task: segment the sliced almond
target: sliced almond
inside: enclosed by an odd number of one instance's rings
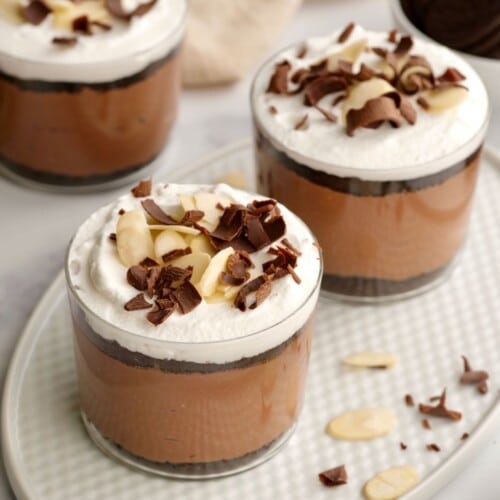
[[[210,255],[203,253],[193,251],[193,253],[180,257],[171,261],[170,263],[175,266],[185,269],[190,266],[193,268],[191,279],[192,283],[196,285],[201,279],[205,271],[210,263],[211,259]]]
[[[232,286],[220,283],[217,287],[217,292],[222,293],[226,300],[230,300],[236,297],[237,294],[241,287],[242,286]]]
[[[210,296],[206,297],[204,297],[207,303],[216,303],[225,302],[228,300],[223,293],[219,292],[216,292]]]
[[[223,183],[228,185],[234,188],[243,190],[248,188],[247,180],[245,175],[239,171],[229,171],[218,179],[216,182],[219,183]]]
[[[468,94],[468,89],[461,86],[450,86],[448,87],[438,88],[421,93],[421,97],[428,103],[428,111],[438,112],[450,109],[462,103],[466,98]]]
[[[344,358],[343,362],[350,366],[364,368],[388,368],[393,366],[397,362],[397,358],[392,354],[380,352],[361,352],[357,353],[354,353]]]
[[[162,256],[174,250],[179,249],[184,249],[188,246],[181,234],[177,232],[170,229],[165,229],[159,234],[154,241],[154,245],[156,257],[157,262],[162,262]]]
[[[199,235],[200,231],[193,227],[184,226],[180,225],[165,225],[151,224],[147,226],[151,230],[162,231],[168,228],[170,231],[174,231],[178,233],[189,235]]]
[[[338,69],[338,62],[341,60],[351,63],[355,63],[358,58],[364,51],[367,45],[367,39],[362,39],[352,43],[348,45],[342,50],[338,52],[328,55],[327,66],[328,71],[333,72]]]
[[[197,287],[201,295],[205,298],[213,295],[216,291],[217,286],[219,282],[219,277],[222,272],[226,270],[227,259],[234,253],[233,247],[229,247],[218,252],[211,260],[200,280]]]
[[[201,234],[196,236],[189,240],[189,245],[194,253],[195,252],[205,253],[211,256],[213,256],[216,252],[213,246],[209,242],[205,235]]]
[[[191,210],[196,210],[196,205],[194,199],[194,197],[190,195],[180,195],[179,198],[181,205],[185,212]]]
[[[343,102],[342,113],[341,119],[344,125],[346,122],[346,114],[352,109],[361,109],[368,100],[378,97],[395,90],[393,86],[383,79],[377,77],[358,83],[351,88],[347,97]]]
[[[231,204],[231,200],[224,196],[213,193],[198,193],[194,195],[194,200],[196,205],[196,209],[204,212],[204,216],[200,224],[201,225],[210,231],[212,231],[217,227],[221,214],[221,210],[217,208],[218,205],[223,206],[227,206]]]
[[[363,494],[367,500],[392,500],[398,498],[413,488],[419,482],[420,478],[418,470],[411,466],[404,466],[393,467],[377,473],[374,477],[365,483]]]
[[[79,1],[78,3],[65,0],[45,0],[45,3],[51,8],[52,12],[54,26],[57,28],[71,31],[73,20],[81,16],[87,16],[89,20],[99,22],[110,25],[112,21],[111,17],[103,2],[99,2],[87,0]]]
[[[383,436],[392,431],[396,424],[396,417],[392,410],[384,408],[367,408],[352,411],[339,415],[330,421],[327,427],[327,433],[331,436],[337,439],[348,440],[368,440]]]
[[[149,231],[143,231],[136,228],[130,227],[117,232],[116,246],[119,257],[121,261],[127,268],[138,264],[146,258],[148,257],[154,259],[155,257],[152,238]]]
[[[2,0],[0,3],[0,18],[2,18],[9,22],[18,24],[24,21],[22,16],[21,11],[23,4],[20,0]]]

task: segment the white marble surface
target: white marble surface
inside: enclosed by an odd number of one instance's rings
[[[119,191],[81,195],[58,195],[29,190],[0,178],[0,387],[2,387],[10,358],[27,317],[48,285],[62,266],[66,246],[75,228],[97,207],[116,196]],[[219,147],[250,135],[251,129],[248,97],[250,76],[235,86],[214,89],[183,91],[180,117],[162,166],[155,178],[168,180],[168,173]],[[294,20],[269,52],[308,36],[325,33],[352,20],[358,21],[371,29],[387,29],[392,25],[385,0],[308,0]],[[497,471],[500,460],[500,429],[468,467],[436,496],[434,500],[465,499],[495,500],[500,498],[500,476]],[[498,110],[489,134],[490,143],[500,148],[500,110]],[[13,499],[2,467],[0,467],[0,499]]]

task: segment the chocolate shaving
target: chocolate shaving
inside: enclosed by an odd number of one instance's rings
[[[323,114],[324,117],[329,121],[333,123],[337,123],[338,120],[336,115],[335,115],[331,112],[323,108],[318,105],[315,105],[314,107]]]
[[[484,395],[485,394],[488,392],[488,385],[485,379],[484,381],[479,382],[477,386],[477,389],[479,393]]]
[[[416,102],[425,110],[427,110],[431,107],[430,106],[428,102],[424,97],[420,96],[421,97],[418,97]]]
[[[432,428],[430,423],[428,419],[424,418],[426,419],[422,419],[422,427],[427,430],[430,430]]]
[[[158,266],[158,263],[153,259],[149,257],[147,257],[141,261],[139,265],[148,268]]]
[[[53,37],[52,39],[52,43],[56,45],[62,46],[71,47],[77,44],[77,40],[78,41],[76,37]]]
[[[162,298],[168,295],[173,288],[181,285],[191,277],[192,273],[192,267],[185,268],[187,269],[171,265],[162,268],[154,284],[154,290],[159,297]]]
[[[252,293],[257,292],[260,288],[264,287],[264,293],[265,295],[268,285],[265,284],[268,282],[268,278],[264,275],[261,275],[242,286],[237,295],[234,301],[234,305],[241,311],[245,311],[248,307],[252,309],[256,307],[252,303],[249,307],[247,304],[247,297],[251,295]]]
[[[156,0],[152,0],[146,3],[140,4],[137,8],[132,11],[126,11],[123,7],[121,0],[105,0],[106,7],[111,14],[121,19],[128,20],[135,16],[141,16],[145,14],[156,4]]]
[[[289,241],[286,237],[281,240],[281,244],[288,248],[288,249],[296,255],[298,256],[302,255],[300,251],[295,248]]]
[[[89,21],[89,19],[87,15],[81,15],[83,16],[76,17],[72,22],[72,27],[73,31],[87,35],[91,35],[92,34],[91,25]]]
[[[179,224],[186,226],[196,226],[198,222],[202,220],[205,214],[203,211],[197,210],[189,210],[184,213],[184,214]]]
[[[29,23],[33,25],[38,25],[42,23],[45,19],[53,10],[48,6],[41,0],[31,0],[28,5],[27,5],[21,9],[21,13],[24,19]]]
[[[397,43],[397,37],[398,31],[397,29],[393,29],[389,31],[387,40],[391,43]]]
[[[272,105],[268,107],[268,109],[271,114],[275,114],[274,115],[278,113],[278,111],[276,107]]]
[[[457,83],[466,79],[466,77],[457,69],[452,67],[448,67],[443,73],[443,74],[437,77],[438,82],[447,83]]]
[[[296,55],[296,56],[298,59],[302,59],[306,56],[307,52],[307,48],[306,46],[302,46],[298,51]]]
[[[346,93],[342,93],[335,97],[332,101],[332,105],[334,106],[336,105],[347,97],[347,95]]]
[[[469,433],[465,432],[464,432],[461,437],[460,439],[462,440],[466,440],[469,436]]]
[[[476,384],[479,392],[483,391],[487,392],[487,386],[486,381],[489,377],[489,373],[485,371],[481,370],[474,370],[472,369],[468,359],[463,355],[462,355],[464,371],[460,378],[460,384]],[[480,390],[479,385],[480,383],[482,390]]]
[[[221,282],[230,286],[238,286],[242,285],[245,281],[245,278],[239,278],[235,277],[228,273],[222,272],[219,277],[219,278]]]
[[[340,34],[337,39],[337,43],[342,43],[346,42],[352,33],[355,27],[355,23],[351,22],[344,28],[344,29]]]
[[[156,203],[153,199],[147,199],[140,202],[145,211],[154,219],[161,224],[166,225],[178,225],[177,221],[163,211]]]
[[[434,443],[430,443],[432,444],[427,444],[426,447],[428,451],[440,452],[441,451],[440,447],[436,444]]]
[[[119,209],[118,213],[120,216],[125,214],[127,212],[122,208],[120,209]]]
[[[242,233],[244,225],[246,208],[241,205],[232,204],[224,210],[224,211],[216,228],[210,235],[214,238],[225,241],[230,242],[238,237]]]
[[[117,238],[116,233],[115,234],[114,232],[109,234],[109,239],[112,241],[116,242]]]
[[[147,279],[147,292],[150,297],[152,297],[155,293],[156,285],[157,283],[162,270],[162,268],[158,267],[153,267],[149,269],[148,268]]]
[[[390,122],[392,126],[399,127],[401,124],[401,116],[393,98],[382,96],[367,101],[361,109],[350,109],[346,116],[347,134],[351,137],[358,128],[376,128],[386,121]]]
[[[334,487],[346,484],[348,481],[348,477],[347,472],[344,465],[340,465],[340,466],[324,471],[318,474],[319,479],[322,483],[324,485],[328,487]]]
[[[406,394],[405,397],[405,402],[407,406],[412,407],[414,406],[414,401],[412,396],[410,395],[412,394]]]
[[[162,301],[157,300],[155,303],[155,307],[146,316],[149,321],[156,326],[162,323],[175,311],[176,307],[176,303],[170,300],[166,300]]]
[[[292,277],[294,281],[298,284],[302,283],[300,278],[290,264],[287,267],[287,269],[289,273]]]
[[[96,26],[100,28],[105,31],[107,31],[111,30],[112,26],[104,22],[97,20],[91,20],[90,23],[92,26]]]
[[[411,36],[409,35],[405,35],[400,38],[400,39],[396,47],[393,52],[397,57],[401,57],[406,55],[411,49],[413,45],[413,40]]]
[[[262,223],[259,217],[255,216],[247,216],[245,224],[246,226],[246,237],[254,247],[258,250],[263,248],[271,243],[271,240],[266,232]]]
[[[189,281],[185,281],[185,282],[174,291],[173,291],[171,295],[178,304],[182,314],[187,314],[201,303],[202,299],[195,286]]]
[[[132,192],[133,196],[137,198],[149,196],[151,195],[152,186],[152,182],[151,178],[149,179],[141,180],[136,186],[131,189],[131,194]]]
[[[289,61],[284,61],[275,65],[275,71],[270,80],[267,92],[284,95],[289,95],[288,86],[288,74],[291,68]]]
[[[178,258],[192,253],[192,251],[191,247],[187,247],[183,249],[175,249],[168,252],[162,256],[162,259],[164,263],[165,263]]]
[[[347,87],[347,82],[345,78],[341,76],[326,75],[318,78],[306,85],[304,96],[304,103],[309,106],[314,106],[324,97],[329,94],[345,90]]]
[[[402,450],[406,450],[408,447],[405,443],[401,442],[400,443],[400,447]]]
[[[254,309],[257,307],[268,297],[272,290],[272,283],[269,281],[264,281],[264,283],[256,290],[255,295],[255,301],[254,303],[250,305],[250,309]]]
[[[126,277],[128,283],[136,289],[140,291],[144,291],[148,289],[148,270],[144,267],[140,265],[134,265],[128,269]]]
[[[146,301],[144,294],[145,293],[139,293],[133,298],[127,302],[124,306],[125,310],[130,311],[148,309],[152,307],[152,304]]]
[[[446,408],[446,389],[444,389],[437,406],[432,406],[424,404],[423,403],[419,404],[419,411],[424,414],[427,414],[432,416],[450,419],[456,421],[460,420],[462,418],[462,414],[460,412],[452,410]]]
[[[308,121],[308,114],[306,114],[303,116],[295,123],[294,128],[296,130],[301,130],[305,129]]]

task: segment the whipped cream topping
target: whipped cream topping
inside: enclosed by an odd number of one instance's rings
[[[348,136],[343,125],[330,123],[317,109],[305,106],[303,93],[296,95],[280,95],[266,92],[276,64],[285,60],[291,63],[291,74],[341,50],[351,43],[366,39],[369,47],[382,47],[392,51],[395,45],[390,43],[386,32],[379,33],[367,31],[357,25],[345,43],[336,42],[342,29],[328,36],[309,39],[303,44],[284,50],[267,61],[256,76],[251,97],[253,112],[258,128],[274,147],[296,161],[312,168],[343,177],[355,177],[365,180],[381,181],[410,179],[432,174],[463,160],[479,147],[484,137],[489,115],[488,97],[483,84],[472,68],[461,58],[444,47],[415,39],[411,54],[424,56],[429,62],[435,75],[440,75],[447,67],[455,67],[467,78],[462,82],[469,90],[467,97],[463,102],[454,108],[439,112],[427,112],[415,103],[416,97],[411,97],[417,114],[416,124],[412,125],[404,124],[397,130],[386,123],[377,129],[358,129],[353,137]],[[357,72],[362,63],[375,67],[380,58],[372,52],[363,52],[352,68]],[[343,101],[332,107],[333,94],[328,94],[318,104],[340,117]],[[293,128],[307,112],[308,116],[307,128],[298,130]],[[305,58],[298,57],[299,50],[303,45],[306,49]],[[278,113],[270,113],[270,107],[275,107]]]
[[[119,260],[115,244],[108,236],[115,231],[120,209],[128,211],[141,208],[141,200],[128,193],[92,214],[78,230],[68,251],[67,273],[68,281],[79,299],[90,312],[85,312],[88,323],[95,332],[109,340],[114,340],[127,349],[159,359],[173,359],[203,363],[224,363],[259,354],[284,342],[303,326],[313,311],[318,296],[321,261],[314,238],[303,222],[283,206],[278,205],[286,223],[287,229],[285,236],[295,248],[301,252],[295,271],[303,282],[297,284],[290,275],[273,282],[271,294],[258,308],[241,312],[231,302],[202,303],[185,316],[176,311],[162,324],[155,326],[147,320],[144,311],[126,311],[123,305],[138,293],[126,280],[127,269]],[[174,213],[179,206],[179,195],[212,192],[225,196],[237,203],[246,204],[262,197],[233,189],[226,185],[209,186],[168,184],[154,186],[151,197],[166,213]],[[262,263],[272,259],[265,248],[250,255],[259,273]]]
[[[108,82],[136,74],[166,55],[179,44],[183,36],[187,5],[185,0],[158,0],[146,15],[134,17],[129,21],[113,18],[112,29],[108,31],[98,30],[91,36],[79,35],[77,44],[71,47],[61,46],[52,43],[52,38],[74,36],[71,32],[54,27],[53,14],[49,14],[39,26],[26,23],[18,24],[0,16],[0,71],[17,78],[61,82],[92,83]],[[135,0],[130,0],[123,5],[128,9],[142,3]]]

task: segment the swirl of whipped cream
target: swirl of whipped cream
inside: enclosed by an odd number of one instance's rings
[[[114,340],[127,349],[160,359],[173,359],[203,363],[207,362],[224,363],[259,354],[284,342],[301,328],[313,312],[318,296],[321,261],[315,239],[303,222],[283,206],[279,205],[287,227],[285,236],[295,248],[301,252],[295,271],[302,281],[298,285],[290,276],[274,281],[270,296],[255,309],[242,312],[229,302],[202,303],[186,315],[175,312],[162,324],[155,326],[148,321],[143,311],[126,311],[123,305],[138,293],[126,280],[127,269],[119,260],[115,244],[108,236],[115,231],[120,209],[128,211],[141,208],[141,199],[127,194],[92,214],[79,228],[68,250],[67,267],[67,278],[71,288],[84,307],[86,319],[94,331],[108,340]],[[209,186],[168,184],[155,186],[151,198],[167,212],[173,213],[179,205],[179,195],[212,192],[223,195],[237,203],[246,204],[261,197],[233,189],[226,185]],[[270,258],[267,247],[250,255],[257,269]]]

